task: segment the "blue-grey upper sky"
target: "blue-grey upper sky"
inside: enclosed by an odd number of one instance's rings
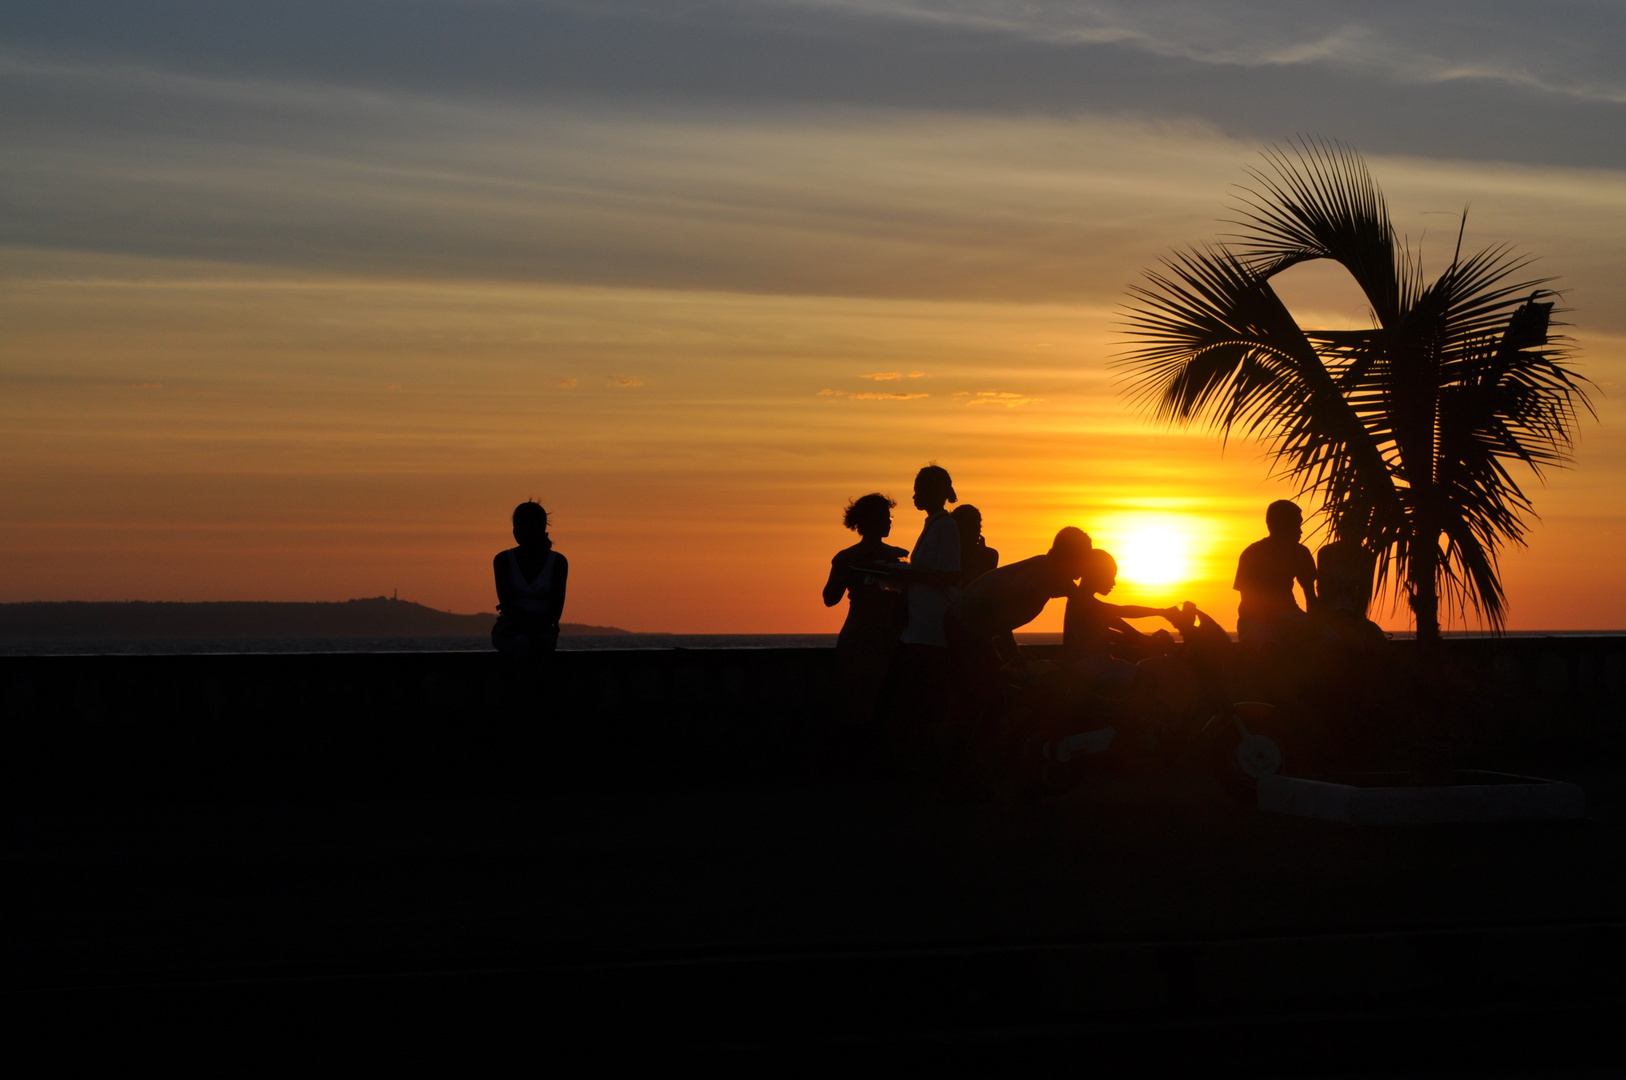
[[[1626,6],[1601,2],[1291,2],[1287,0],[1106,3],[872,0],[788,2],[479,2],[475,0],[34,3],[13,1],[0,12],[11,127],[122,115],[119,102],[102,102],[102,111],[53,89],[18,85],[19,71],[43,63],[137,66],[185,74],[511,99],[572,95],[764,105],[798,103],[1044,114],[1103,113],[1200,119],[1231,135],[1271,138],[1302,131],[1335,135],[1375,153],[1618,167],[1626,154]]]
[[[1452,175],[1405,204],[1413,213],[1452,214],[1476,200],[1478,236],[1553,252],[1586,281],[1619,269],[1594,236],[1619,225],[1618,170],[1626,167],[1626,7],[1601,3],[1175,2],[1108,3],[870,0],[555,3],[490,0],[347,0],[220,3],[10,3],[0,8],[0,244],[19,249],[194,259],[340,273],[499,278],[768,292],[1038,299],[1106,298],[1160,250],[1206,236],[1253,149],[1300,134],[1338,139],[1389,163],[1378,178],[1388,184],[1408,158]],[[1489,192],[1512,169],[1568,171],[1570,188]],[[1411,236],[1446,228],[1436,217],[1399,222]],[[1518,217],[1540,203],[1539,225]]]

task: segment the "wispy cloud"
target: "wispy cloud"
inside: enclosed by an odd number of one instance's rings
[[[901,372],[867,373],[859,377],[879,381],[889,381],[907,378],[911,379],[924,377],[924,371],[911,371],[906,374]]]
[[[130,384],[129,389],[140,390],[156,390],[165,388],[163,382],[139,382]]]
[[[970,397],[967,406],[978,406],[995,405],[1011,407],[1043,402],[1047,399],[1031,397],[1016,393],[995,391],[981,391],[974,394],[962,392],[963,396]]]
[[[5,134],[0,199],[10,207],[5,242],[35,250],[94,250],[363,276],[469,278],[784,294],[1101,303],[1161,249],[1209,234],[1257,141],[1222,137],[1182,103],[1177,121],[1148,104],[1145,120],[1108,119],[1082,106],[1065,119],[937,109],[720,110],[677,99],[655,106],[581,98],[478,101],[419,92],[338,91],[304,80],[164,74],[128,64],[30,62],[0,62],[0,81],[21,110]],[[1441,203],[1396,198],[1396,161],[1372,160],[1396,207],[1475,206],[1474,235],[1525,243],[1559,235],[1552,218],[1592,219],[1574,234],[1614,267],[1598,214],[1617,212],[1619,172],[1439,166],[1426,159],[1480,145],[1498,157],[1531,157],[1507,139],[1549,139],[1566,154],[1626,165],[1626,142],[1587,134],[1613,113],[1503,115],[1489,108],[1484,133],[1454,125],[1437,151],[1408,160],[1407,170],[1448,179]],[[1315,112],[1320,103],[1305,97],[1302,113],[1252,113],[1239,130],[1324,131],[1378,152],[1408,130],[1375,106],[1370,116]],[[908,356],[856,360],[870,382],[925,377],[907,369]],[[1521,231],[1495,235],[1498,214]]]
[[[1004,37],[1065,47],[1108,47],[1207,66],[1343,68],[1385,80],[1421,84],[1473,79],[1617,105],[1626,100],[1626,87],[1614,62],[1621,20],[1602,6],[1567,5],[1532,33],[1525,5],[1503,0],[1475,0],[1473,4],[1396,5],[1292,4],[1290,8],[1272,0],[1208,0],[1203,4],[1108,0],[1085,4],[1023,0],[796,0],[817,8],[863,11],[880,20],[955,28],[983,38]]]
[[[612,376],[608,383],[614,387],[629,388],[640,387],[644,385],[643,380],[634,377],[626,376]]]
[[[554,386],[565,389],[576,388],[579,384],[579,379],[573,378],[557,379],[552,381]]]
[[[825,389],[818,392],[818,396],[822,396],[855,400],[912,400],[930,397],[928,393],[895,393],[873,392],[853,392],[830,389]]]

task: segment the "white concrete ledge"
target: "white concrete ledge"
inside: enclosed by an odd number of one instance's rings
[[[1400,786],[1389,783],[1395,778],[1388,774],[1355,774],[1341,782],[1274,775],[1261,776],[1258,786],[1258,806],[1264,810],[1351,824],[1405,824],[1575,819],[1585,815],[1585,793],[1575,784],[1505,774],[1465,770],[1457,772],[1457,782],[1450,786]]]

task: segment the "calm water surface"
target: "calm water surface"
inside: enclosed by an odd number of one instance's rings
[[[421,637],[234,638],[60,639],[48,640],[0,639],[0,656],[55,655],[165,655],[279,653],[473,652],[494,651],[487,635]],[[835,634],[682,635],[672,634],[630,634],[626,635],[575,635],[560,637],[559,651],[698,649],[821,648],[834,647]],[[1626,631],[1524,631],[1506,633],[1508,638],[1564,637],[1616,637]],[[1026,644],[1059,644],[1062,635],[1054,633],[1017,634],[1018,640]],[[1447,639],[1490,637],[1481,632],[1447,632]],[[1410,631],[1391,634],[1396,641],[1412,638]]]

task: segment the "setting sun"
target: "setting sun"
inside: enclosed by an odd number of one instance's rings
[[[1096,538],[1096,544],[1112,553],[1119,563],[1119,580],[1128,585],[1168,585],[1186,582],[1192,579],[1195,548],[1193,524],[1181,515],[1135,515],[1113,523]]]

